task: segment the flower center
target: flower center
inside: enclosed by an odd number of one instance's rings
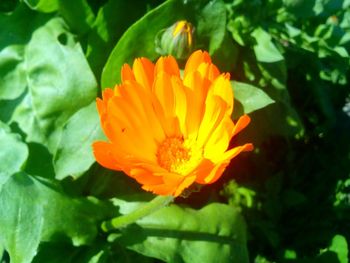
[[[198,165],[202,155],[201,151],[194,151],[194,145],[192,145],[187,142],[182,138],[174,137],[169,137],[164,140],[158,147],[157,155],[158,163],[160,166],[168,170],[168,171],[177,173],[182,175],[186,175],[194,169]]]

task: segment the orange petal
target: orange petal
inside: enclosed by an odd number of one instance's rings
[[[109,100],[113,97],[114,93],[112,89],[108,88],[106,88],[102,93],[102,99],[98,98],[96,99],[97,107],[101,119],[101,121],[103,116],[106,112],[106,108]]]
[[[202,163],[197,172],[197,175],[196,182],[200,184],[209,184],[213,183],[220,178],[220,177],[226,168],[230,161],[226,161],[215,164],[210,161],[211,160],[204,159]]]
[[[209,94],[205,103],[205,112],[201,123],[198,132],[197,142],[199,146],[204,146],[211,135],[222,121],[225,116],[226,112],[227,106],[221,98],[217,96],[209,96]]]
[[[242,130],[249,124],[251,119],[250,118],[248,115],[245,115],[241,116],[235,125],[232,133],[232,136],[234,136],[240,132]]]
[[[241,146],[238,146],[232,149],[231,149],[225,153],[224,154],[222,159],[225,160],[230,160],[237,156],[240,153],[244,151],[251,151],[255,148],[254,147],[252,143],[248,143]]]
[[[184,109],[176,109],[176,99],[178,98],[180,104],[182,95],[181,90],[182,87],[178,85],[175,79],[179,79],[174,76],[172,77],[165,72],[161,72],[161,73],[157,75],[155,82],[153,86],[153,91],[155,95],[155,99],[153,102],[153,106],[155,109],[155,111],[167,136],[182,136],[181,128],[180,125],[184,126],[184,118],[181,119],[181,124],[179,118],[184,114],[180,111]],[[177,111],[182,115],[177,116]]]
[[[157,74],[153,88],[153,91],[161,105],[164,113],[166,117],[172,117],[176,116],[175,111],[175,100],[174,89],[171,80],[171,76],[164,72],[160,72],[162,73]]]
[[[175,114],[179,122],[180,129],[183,136],[186,137],[187,133],[186,121],[187,111],[187,98],[185,90],[185,88],[183,85],[181,80],[177,77],[172,77],[171,80],[174,91],[175,103]]]
[[[200,184],[205,184],[205,179],[210,173],[213,168],[214,170],[215,165],[213,162],[207,159],[203,159],[202,161],[197,168],[193,173],[196,177],[196,182]]]
[[[197,134],[202,119],[204,114],[205,108],[205,101],[210,83],[207,79],[202,79],[198,72],[194,72],[187,75],[184,80],[184,85],[186,86],[185,90],[187,99],[187,115],[186,120],[187,128],[187,132],[189,136]]]
[[[209,135],[209,139],[204,147],[204,158],[208,159],[214,162],[215,163],[219,161],[220,160],[220,156],[226,151],[229,145],[231,139],[233,127],[234,126],[232,120],[229,118],[225,118],[225,120],[221,122],[218,126],[214,131],[214,132]]]
[[[189,187],[189,186],[193,184],[193,183],[196,179],[196,176],[187,176],[189,177],[185,177],[181,184],[178,185],[176,190],[174,194],[175,197],[179,196],[183,191],[184,189]]]
[[[205,51],[198,50],[191,54],[191,55],[187,61],[184,72],[184,78],[190,73],[196,71],[201,63],[211,63],[211,59],[209,55],[206,51]]]
[[[166,72],[167,74],[172,75],[179,77],[180,77],[180,74],[178,65],[175,59],[171,56],[166,56],[168,57],[160,57],[157,62],[155,66],[155,72],[156,75],[162,72]]]
[[[211,81],[215,80],[220,74],[220,72],[216,66],[210,63],[205,63],[198,64],[197,71],[201,74],[202,78],[205,78]]]
[[[215,166],[210,173],[204,180],[206,184],[211,184],[217,181],[222,175],[229,163],[230,162],[222,162],[224,163],[220,163]]]
[[[139,59],[135,59],[133,66],[133,70],[136,81],[142,85],[144,87],[149,90],[151,90],[153,84],[154,78],[154,67],[153,63],[149,60],[145,58],[137,58]]]
[[[233,93],[231,85],[229,80],[224,74],[222,75],[221,75],[217,78],[215,80],[210,87],[208,92],[208,96],[212,94],[220,97],[225,101],[228,106],[227,107],[227,114],[231,116],[233,108]]]
[[[133,72],[131,68],[128,64],[124,64],[122,67],[121,72],[121,78],[123,83],[127,81],[128,80],[130,80],[135,81],[135,77]]]
[[[173,186],[161,184],[159,185],[143,185],[142,188],[143,189],[147,191],[153,192],[154,194],[166,196],[169,195],[173,195],[174,191],[174,190]]]
[[[93,153],[97,162],[104,167],[114,170],[121,170],[121,167],[114,158],[113,156],[112,149],[113,145],[109,143],[100,141],[98,141],[93,143],[92,148],[93,146]]]
[[[121,97],[113,97],[108,106],[108,122],[106,122],[105,129],[110,129],[105,133],[113,143],[118,146],[116,150],[136,157],[140,159],[144,159],[156,162],[156,153],[157,145],[154,137],[146,122],[139,117],[138,112],[130,111],[131,106],[129,102]]]
[[[154,176],[154,175],[151,171],[141,168],[132,168],[129,173],[130,177],[134,178],[137,182],[143,185],[158,185],[162,183],[163,182],[162,178],[158,176]]]
[[[151,191],[157,194],[162,195],[172,195],[176,197],[180,195],[184,189],[188,187],[195,181],[196,177],[197,176],[193,176],[183,177],[179,175],[172,173],[164,173],[161,178],[165,179],[163,184],[154,185],[156,184],[149,184],[143,185],[143,187],[142,188],[148,191]]]
[[[145,129],[151,132],[150,136],[156,138],[159,143],[165,139],[165,135],[161,125],[160,121],[157,117],[155,110],[152,103],[152,98],[153,94],[149,91],[145,90],[141,85],[134,81],[128,81],[124,84],[124,88],[121,89],[121,99],[125,101],[129,104],[129,109],[136,113],[140,125],[142,124]]]

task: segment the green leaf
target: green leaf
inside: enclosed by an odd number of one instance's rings
[[[239,101],[243,107],[243,113],[247,114],[265,107],[275,102],[275,101],[270,98],[263,90],[259,88],[249,84],[236,81],[232,81],[233,91],[234,89],[234,95],[235,99]]]
[[[220,47],[224,39],[226,31],[226,8],[224,2],[220,0],[209,1],[204,7],[198,15],[199,17],[196,30],[198,31],[197,34],[200,37],[204,37],[209,39],[209,47],[208,49],[210,54],[215,53]]]
[[[311,0],[283,0],[283,2],[286,7],[286,9],[298,18],[306,18],[310,17],[315,16],[316,13],[321,13],[323,10],[323,2],[325,1]]]
[[[97,84],[82,52],[80,45],[74,40],[74,36],[66,30],[64,22],[59,18],[53,18],[34,32],[30,41],[25,47],[24,63],[26,64],[25,78],[27,87],[25,96],[13,113],[11,122],[17,122],[21,130],[27,135],[26,141],[42,143],[47,146],[51,153],[55,151],[62,127],[69,117],[73,114],[80,108],[88,104],[96,97],[97,89]]]
[[[138,221],[136,225],[132,225],[123,230],[121,236],[117,238],[117,242],[144,255],[157,258],[166,262],[199,262],[203,263],[208,262],[236,262],[243,263],[248,262],[248,253],[246,245],[246,226],[242,217],[236,209],[227,205],[216,203],[212,203],[199,210],[185,208],[175,205],[171,205],[160,210]],[[119,200],[116,200],[116,204],[120,206],[120,210],[123,214],[135,209],[135,202],[134,204]]]
[[[219,68],[221,72],[235,72],[237,69],[237,60],[239,56],[239,50],[238,46],[232,39],[228,34],[226,34],[222,43],[220,47],[212,56],[213,63]]]
[[[186,10],[183,1],[177,0],[169,0],[149,12],[129,28],[120,39],[110,55],[102,73],[102,88],[111,87],[120,82],[120,71],[123,64],[127,63],[131,64],[136,57],[144,56],[152,60],[158,57],[155,47],[155,40],[158,32],[176,22],[176,21],[184,19]]]
[[[331,243],[331,244],[328,249],[328,251],[331,251],[336,253],[339,260],[339,263],[347,263],[349,262],[348,257],[348,246],[347,241],[345,237],[341,235],[335,235],[332,240]]]
[[[8,100],[18,98],[25,88],[25,75],[23,74],[24,70],[24,66],[21,62],[21,55],[23,52],[23,48],[20,46],[11,46],[4,49],[0,52],[0,88],[1,86],[0,93],[0,98],[4,100]]]
[[[25,53],[24,48],[24,44],[28,42],[31,36],[31,32],[42,23],[46,22],[49,16],[36,13],[30,10],[24,5],[19,5],[15,11],[9,15],[0,13],[0,93],[0,100],[11,100],[17,98],[24,92],[26,85],[25,70],[24,55]]]
[[[143,263],[154,263],[153,259],[142,255],[118,245],[105,244],[107,242],[102,238],[98,239],[92,244],[88,246],[75,247],[68,243],[58,242],[46,242],[41,244],[35,257],[31,263],[103,263],[109,263],[113,262],[124,263],[138,262]]]
[[[254,46],[254,51],[258,62],[264,62],[268,63],[280,61],[284,59],[284,57],[283,56],[272,42],[270,34],[260,27],[258,27],[252,32],[252,36],[256,39],[256,43]]]
[[[9,178],[13,174],[21,170],[26,161],[28,157],[28,148],[25,143],[23,143],[19,135],[10,132],[10,128],[4,124],[0,122],[0,143],[1,147],[0,154],[0,191],[2,186]]]
[[[67,0],[59,0],[59,6],[58,11],[63,18],[64,18],[66,22],[74,33],[83,34],[90,30],[95,19],[95,17],[89,5],[86,0],[73,0],[75,1]]]
[[[46,178],[54,178],[53,158],[52,154],[50,154],[49,150],[43,144],[35,143],[29,143],[27,144],[29,151],[29,156],[26,163],[24,171],[29,174],[35,174],[36,176],[40,176]]]
[[[94,15],[89,5],[86,0],[76,0],[72,1],[66,0],[24,0],[28,7],[36,11],[45,13],[49,13],[57,11],[62,16],[73,31],[81,34],[86,33],[90,29],[92,24],[95,19]]]
[[[0,192],[0,209],[2,212],[0,219],[0,243],[10,255],[11,262],[16,263],[20,263],[31,262],[38,248],[40,242],[54,240],[71,239],[74,246],[78,246],[92,242],[97,233],[98,222],[104,217],[111,216],[109,210],[105,204],[92,199],[73,198],[66,195],[58,185],[49,180],[40,179],[28,175],[24,173],[17,173],[9,178]]]
[[[129,1],[111,0],[99,10],[96,19],[88,36],[87,55],[86,55],[90,65],[96,76],[100,77],[103,67],[106,62],[109,55],[118,40],[127,28],[132,23],[143,14],[146,12],[146,2],[142,0],[136,1]],[[125,10],[128,10],[127,15],[125,15]],[[137,1],[137,8],[134,7]]]
[[[32,9],[41,12],[48,13],[53,12],[57,10],[59,5],[59,0],[24,0],[24,2]]]
[[[63,133],[56,153],[54,159],[54,165],[57,179],[62,179],[68,176],[72,176],[76,178],[88,170],[95,160],[92,151],[92,143],[97,140],[101,140],[105,138],[101,128],[100,122],[96,107],[96,103],[92,102],[89,106],[83,108],[71,117],[63,129]]]

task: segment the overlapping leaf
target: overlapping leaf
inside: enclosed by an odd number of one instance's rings
[[[20,101],[13,100],[9,103],[14,104],[12,117],[10,122],[16,122],[20,128],[26,135],[26,141],[42,143],[53,153],[60,137],[61,128],[71,115],[81,107],[86,105],[93,100],[97,92],[96,82],[82,52],[80,45],[74,40],[74,36],[67,31],[65,23],[59,18],[54,18],[48,21],[46,15],[36,15],[37,19],[43,24],[36,29],[33,25],[34,31],[29,41],[29,32],[27,37],[8,42],[8,37],[3,45],[9,45],[0,53],[10,58],[5,66],[5,70],[0,71],[5,77],[5,89],[8,85],[11,94],[3,97],[5,99],[13,99],[17,97],[22,93]],[[8,19],[23,15],[29,21],[31,12],[23,6],[19,7]],[[21,36],[22,26],[28,22],[23,18],[9,33]],[[13,79],[17,79],[14,93],[11,87]],[[7,65],[12,65],[13,70],[8,73],[6,69]],[[6,19],[2,22],[6,24]]]
[[[22,142],[20,136],[17,134],[11,133],[10,128],[6,125],[0,122],[0,143],[1,147],[0,156],[0,189],[2,188],[2,184],[6,182],[12,174],[17,172],[21,170],[25,163],[28,157],[28,148],[26,144]]]
[[[164,208],[138,221],[136,225],[131,225],[122,231],[122,236],[117,239],[117,242],[125,246],[142,254],[160,259],[166,262],[234,262],[244,263],[248,261],[248,257],[246,245],[246,235],[245,222],[239,213],[235,208],[222,204],[214,203],[206,206],[200,210],[196,210],[173,205]],[[137,207],[137,203],[124,202],[116,199],[115,204],[120,205],[120,212],[125,213],[129,212]]]
[[[71,239],[74,245],[77,246],[92,242],[97,233],[97,222],[111,213],[104,204],[94,200],[72,198],[64,193],[59,186],[51,181],[36,178],[22,172],[10,176],[0,191],[0,209],[2,212],[0,219],[0,244],[4,246],[11,258],[11,262],[18,263],[30,262],[36,253],[40,242],[46,241]]]
[[[80,110],[74,115],[69,120],[65,126],[63,132],[54,161],[55,166],[56,178],[62,179],[68,176],[77,177],[87,170],[95,161],[92,152],[92,142],[103,139],[104,135],[102,131],[95,103],[95,101],[88,106]],[[80,128],[84,126],[84,130]]]

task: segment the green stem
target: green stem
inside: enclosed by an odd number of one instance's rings
[[[132,212],[128,214],[117,217],[114,218],[108,221],[103,222],[101,228],[102,226],[102,230],[106,232],[120,228],[132,223],[133,223],[142,218],[153,213],[154,212],[164,207],[174,200],[174,196],[157,196],[149,202],[143,205]]]

